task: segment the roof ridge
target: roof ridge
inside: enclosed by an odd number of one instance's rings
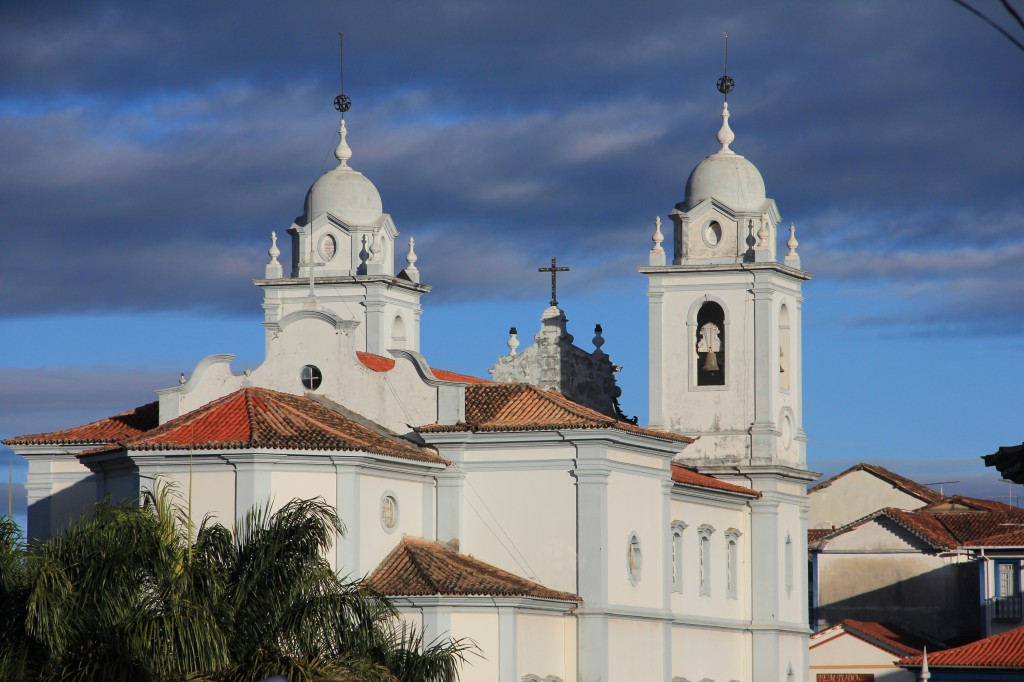
[[[360,448],[370,453],[372,446],[366,439],[354,433],[345,433],[313,415],[304,413],[296,407],[282,400],[277,400],[278,404],[284,409],[303,420],[312,422],[321,428],[344,440],[353,441],[364,447]],[[309,400],[314,404],[318,405],[324,409],[330,409],[317,401]],[[292,396],[301,399],[310,400],[304,396]],[[340,418],[347,419],[345,415],[337,413]]]

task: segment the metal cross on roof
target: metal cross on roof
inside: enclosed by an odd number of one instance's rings
[[[556,256],[551,258],[551,266],[547,268],[538,268],[538,272],[551,272],[551,297],[550,306],[557,306],[557,272],[566,272],[571,269],[568,267],[561,267],[557,266]]]

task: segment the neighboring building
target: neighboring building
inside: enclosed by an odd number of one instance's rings
[[[839,623],[812,635],[810,639],[810,671],[814,682],[863,682],[872,680],[886,682],[916,682],[914,675],[896,664],[899,659],[921,653],[926,645],[934,649],[936,643],[892,624],[845,619]]]
[[[809,506],[808,525],[811,530],[831,529],[838,528],[886,507],[910,510],[943,500],[940,493],[878,465],[860,463],[808,489],[808,502]],[[816,533],[814,537],[820,537],[822,533]]]
[[[933,653],[929,651],[926,656],[914,655],[901,659],[898,664],[914,675],[914,679],[927,679],[922,673],[927,670],[928,678],[937,682],[984,682],[988,681],[1013,682],[1024,682],[1024,626],[962,646]]]
[[[887,620],[944,642],[963,642],[1020,625],[1020,569],[1024,551],[1024,510],[968,498],[958,498],[935,505],[961,509],[970,506],[989,507],[967,511],[937,511],[933,508],[912,511],[885,508],[827,534],[811,547],[814,615],[818,627],[823,628],[849,617],[864,620]]]
[[[328,557],[338,572],[363,576],[397,599],[404,617],[422,625],[428,640],[445,634],[475,639],[484,655],[467,663],[463,680],[700,680],[769,682],[807,680],[806,484],[817,476],[807,471],[802,425],[801,286],[811,275],[801,270],[792,226],[784,263],[775,258],[778,212],[755,166],[729,149],[728,108],[723,106],[722,148],[697,166],[675,211],[675,258],[667,265],[659,229],[643,273],[649,278],[652,425],[644,429],[620,417],[612,365],[597,334],[593,352],[575,346],[555,299],[543,314],[536,348],[517,353],[517,341],[491,371],[501,383],[435,369],[419,354],[422,283],[411,238],[404,269],[395,266],[398,230],[371,181],[348,165],[352,156],[343,119],[336,154],[339,164],[310,187],[303,214],[287,228],[293,246],[286,276],[274,234],[262,280],[266,360],[257,368],[234,373],[230,355],[209,355],[178,385],[157,391],[157,402],[84,426],[5,441],[29,462],[29,535],[38,539],[56,533],[91,503],[106,495],[130,500],[161,477],[190,492],[192,514],[229,524],[254,505],[281,506],[294,497],[321,497],[336,508],[348,527]]]

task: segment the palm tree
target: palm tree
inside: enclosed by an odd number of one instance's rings
[[[399,682],[446,682],[458,680],[459,666],[476,646],[471,641],[447,640],[423,644],[421,633],[401,623],[393,603],[360,582],[340,580],[323,556],[344,527],[333,509],[322,500],[293,500],[272,514],[268,506],[251,510],[233,531],[203,518],[193,538],[193,523],[171,487],[160,483],[143,497],[142,504],[101,502],[59,536],[26,550],[16,542],[16,526],[0,524],[0,628],[17,635],[9,646],[0,645],[0,678],[81,682],[97,680],[206,680],[212,682],[246,682],[282,674],[294,682],[379,680]]]

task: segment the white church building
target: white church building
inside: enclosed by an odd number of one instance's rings
[[[462,680],[510,682],[781,682],[809,680],[806,563],[808,472],[802,426],[801,286],[811,276],[801,268],[791,227],[786,255],[776,254],[779,212],[754,164],[731,150],[728,105],[723,106],[718,150],[694,167],[681,200],[670,213],[673,247],[667,254],[659,218],[642,273],[649,281],[650,425],[641,428],[620,414],[612,364],[597,328],[592,351],[576,346],[554,295],[532,344],[520,350],[516,332],[486,379],[435,369],[420,353],[421,297],[431,289],[421,281],[412,239],[404,241],[373,183],[353,167],[343,118],[336,167],[317,179],[306,195],[304,213],[288,226],[290,257],[284,266],[275,234],[262,279],[266,358],[257,368],[235,371],[230,354],[205,357],[179,385],[157,390],[154,402],[90,424],[5,441],[28,462],[28,534],[35,539],[58,533],[86,507],[106,495],[130,500],[161,476],[191,490],[193,516],[212,515],[228,526],[254,505],[322,496],[349,527],[328,558],[340,573],[364,577],[395,599],[405,616],[433,636],[471,637],[483,654],[465,664]]]

